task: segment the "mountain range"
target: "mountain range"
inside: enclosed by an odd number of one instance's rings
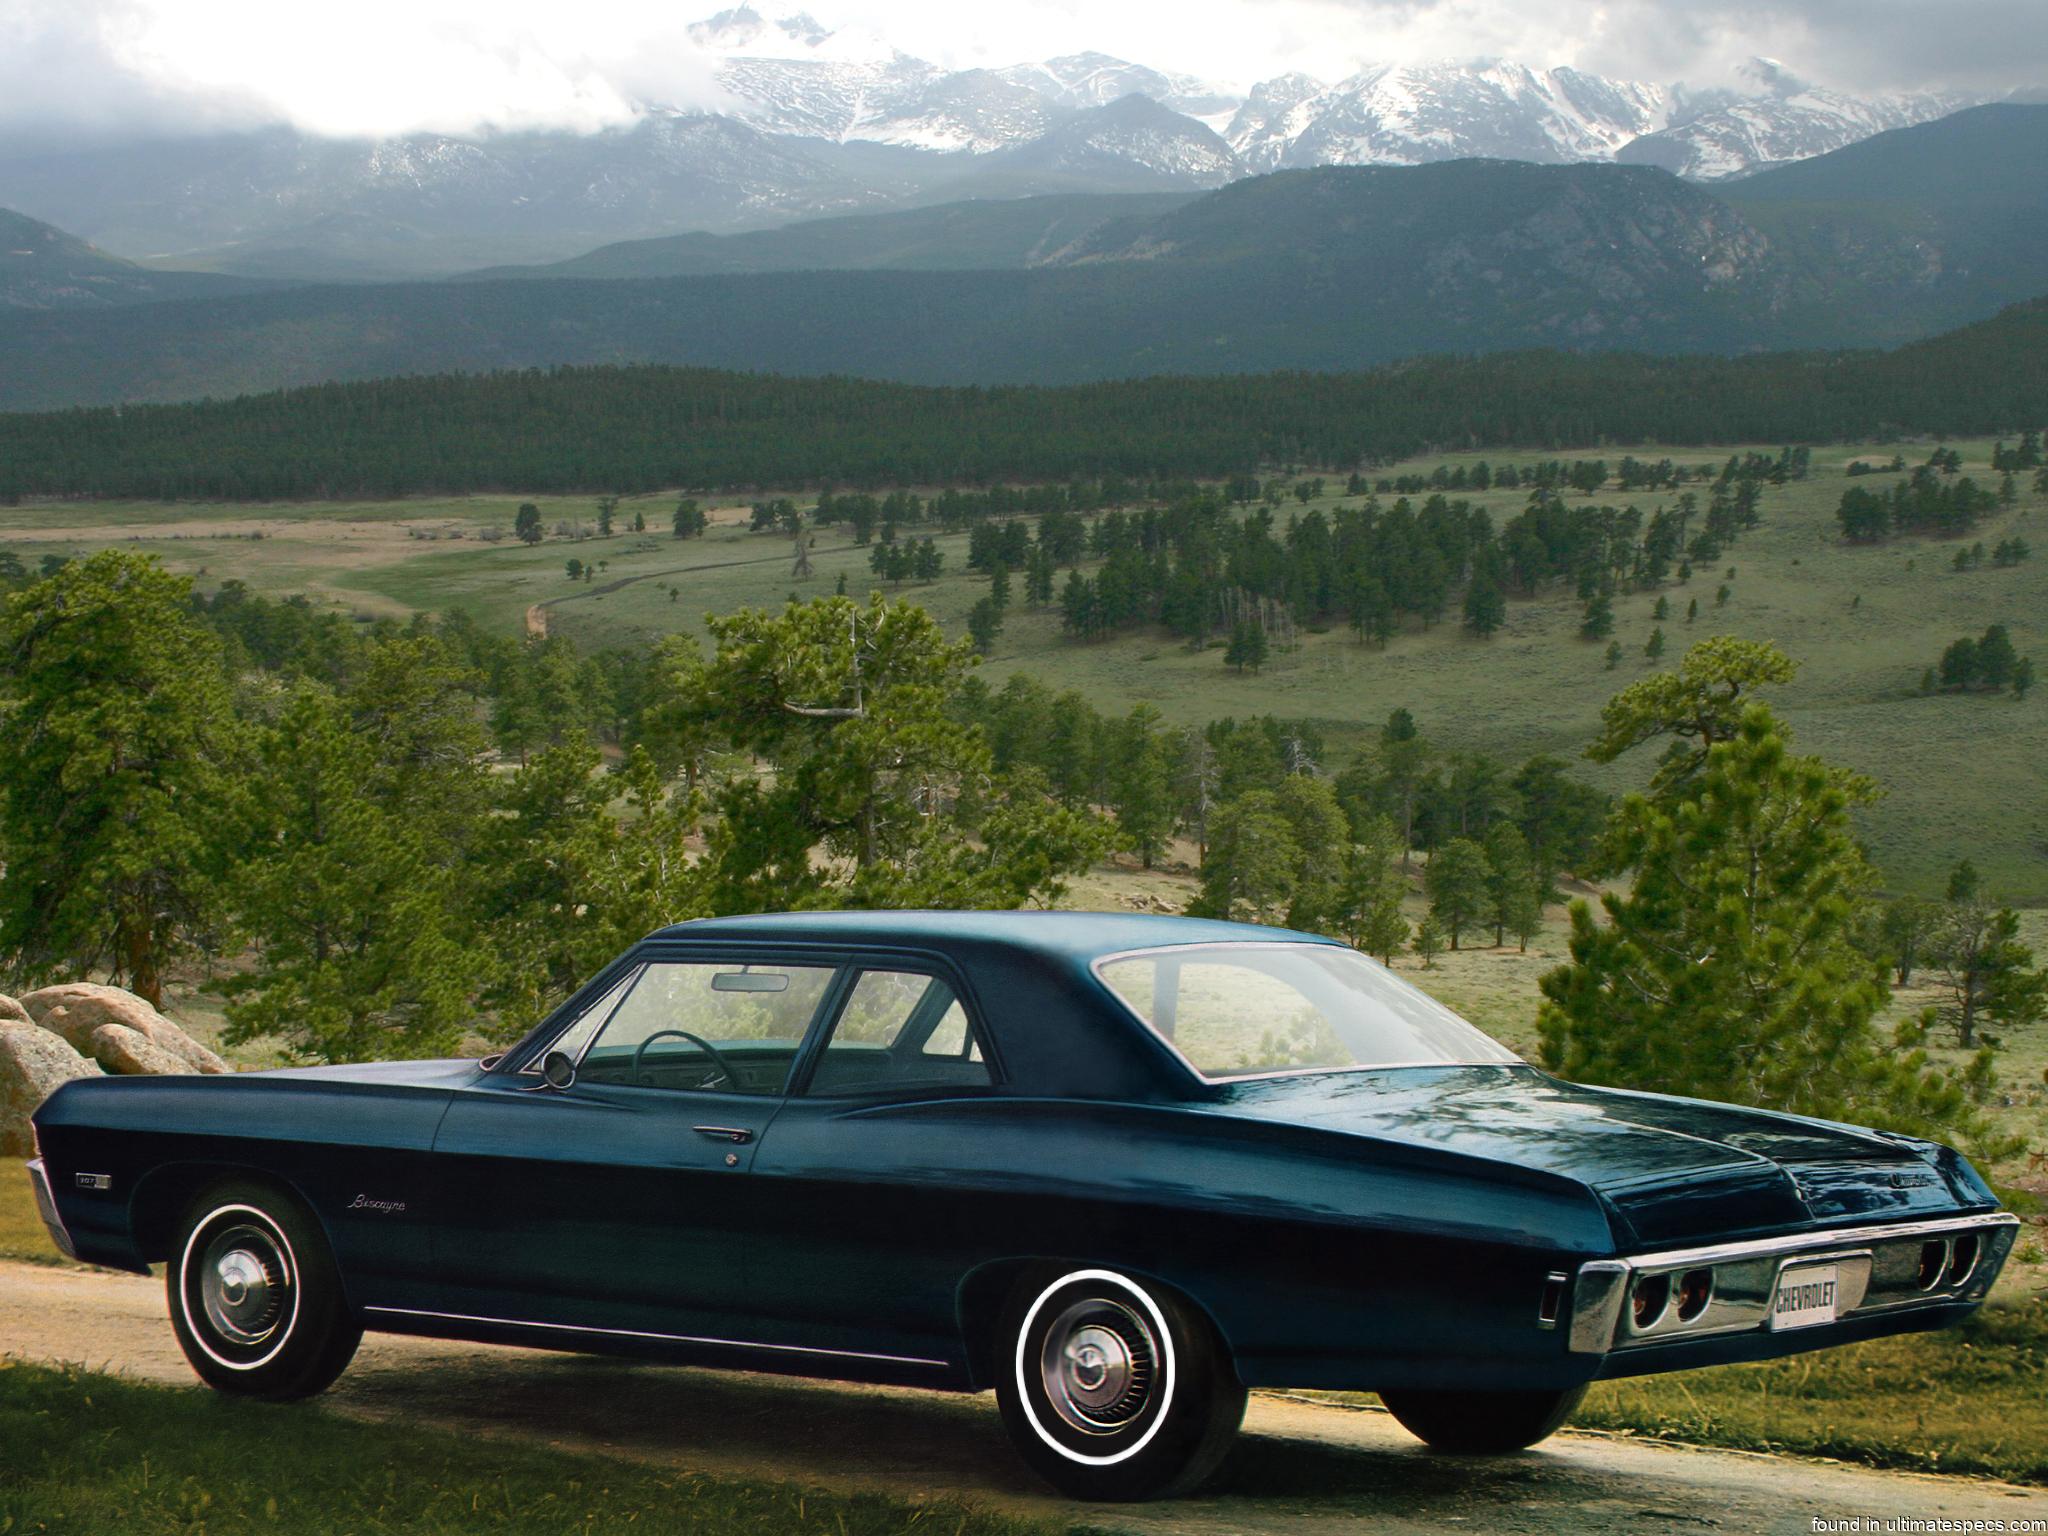
[[[637,361],[946,383],[1071,382],[1152,374],[1354,369],[1426,354],[1537,348],[1675,353],[1890,346],[1987,316],[2000,306],[2048,292],[2048,186],[2020,168],[2048,163],[2048,106],[1982,106],[1728,184],[1692,183],[1652,166],[1467,159],[1408,167],[1326,167],[1246,177],[1207,193],[1062,194],[849,216],[767,232],[673,237],[603,249],[562,265],[427,283],[322,285],[138,304],[0,312],[0,410],[232,394],[335,379]]]
[[[1293,73],[1238,91],[1093,52],[994,69],[947,70],[863,32],[828,30],[802,12],[774,10],[763,0],[701,20],[688,30],[716,82],[709,97],[644,101],[631,122],[597,132],[537,131],[326,139],[283,126],[60,148],[0,147],[0,203],[151,266],[281,279],[361,281],[454,273],[487,265],[557,261],[621,239],[766,228],[804,219],[994,198],[1069,193],[1204,192],[1261,172],[1339,165],[1407,166],[1483,156],[1542,164],[1645,163],[1703,182],[1813,156],[1973,104],[1951,93],[1850,96],[1808,83],[1775,61],[1755,60],[1731,87],[1703,89],[1503,62],[1379,65],[1330,82]]]

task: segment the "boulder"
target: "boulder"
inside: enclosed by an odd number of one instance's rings
[[[0,1022],[34,1023],[32,1017],[21,1003],[13,997],[0,994]]]
[[[26,1157],[33,1153],[33,1141],[30,1118],[48,1096],[67,1081],[99,1075],[99,1069],[53,1033],[15,1021],[0,1022],[0,1155]]]
[[[89,1055],[111,1074],[177,1075],[196,1073],[198,1069],[170,1053],[136,1030],[117,1024],[102,1024],[91,1032]]]
[[[84,1054],[94,1054],[93,1035],[102,1025],[115,1025],[133,1031],[190,1070],[205,1073],[224,1073],[233,1070],[222,1058],[192,1038],[143,999],[120,988],[90,983],[72,983],[42,988],[19,999],[35,1023],[56,1034]]]

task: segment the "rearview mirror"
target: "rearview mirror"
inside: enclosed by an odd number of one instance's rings
[[[712,990],[727,992],[766,993],[785,991],[789,984],[789,975],[782,973],[744,971],[714,974],[711,980]]]
[[[542,1062],[541,1074],[546,1085],[553,1090],[562,1091],[572,1087],[576,1078],[576,1064],[570,1056],[559,1050],[547,1052]]]

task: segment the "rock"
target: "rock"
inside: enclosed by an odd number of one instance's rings
[[[196,1073],[198,1069],[172,1054],[138,1031],[119,1024],[102,1024],[91,1032],[89,1053],[107,1072],[122,1074],[175,1075]]]
[[[57,1036],[45,1030],[10,1020],[0,1023],[0,1155],[30,1157],[34,1146],[30,1118],[54,1090],[69,1081],[99,1075],[99,1069]]]
[[[32,1017],[19,1001],[12,997],[0,993],[0,1022],[34,1023]]]
[[[103,1025],[118,1025],[143,1036],[153,1045],[184,1064],[186,1070],[204,1073],[225,1073],[233,1070],[222,1058],[192,1038],[143,999],[119,988],[91,983],[71,983],[44,988],[26,995],[19,1001],[37,1024],[61,1037],[82,1053],[93,1054],[93,1033]]]

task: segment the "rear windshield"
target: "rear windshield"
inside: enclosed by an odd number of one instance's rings
[[[1182,947],[1112,956],[1095,964],[1097,973],[1122,1001],[1205,1077],[1219,1079],[1290,1072],[1390,1066],[1515,1064],[1520,1058],[1445,1007],[1358,952],[1331,944],[1252,943]]]

